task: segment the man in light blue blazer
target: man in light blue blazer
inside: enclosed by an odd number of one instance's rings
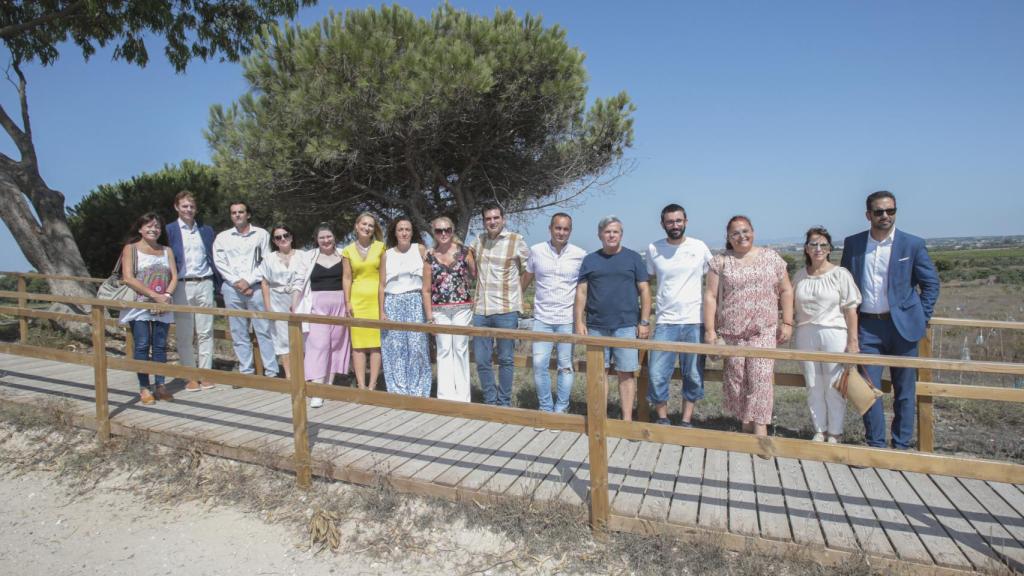
[[[918,342],[924,335],[939,295],[940,283],[936,269],[927,252],[924,240],[896,229],[896,199],[890,191],[878,191],[868,196],[866,202],[866,216],[871,225],[870,230],[845,238],[841,263],[853,276],[863,297],[858,313],[858,331],[859,345],[861,353],[917,357]],[[910,449],[915,423],[916,369],[890,367],[894,397],[894,414],[891,428],[892,448]],[[882,402],[876,402],[863,417],[867,444],[873,447],[886,447],[885,420]],[[882,366],[866,366],[867,372],[876,387],[880,386]]]

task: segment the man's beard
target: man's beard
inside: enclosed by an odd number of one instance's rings
[[[666,230],[667,237],[673,240],[677,240],[683,237],[685,233],[685,227],[677,230]]]

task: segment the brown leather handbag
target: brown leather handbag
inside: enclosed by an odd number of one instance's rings
[[[841,375],[832,386],[863,416],[882,395],[881,391],[874,387],[870,379],[863,374],[860,366],[847,366]]]

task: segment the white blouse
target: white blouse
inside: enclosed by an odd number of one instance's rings
[[[395,248],[391,248],[386,251],[385,273],[385,294],[399,294],[419,290],[423,287],[423,276],[424,260],[420,253],[418,244],[413,242],[405,253],[400,252]]]
[[[272,293],[288,294],[299,291],[301,287],[300,283],[303,277],[304,267],[304,253],[294,249],[287,265],[281,260],[279,252],[275,251],[263,257],[260,267],[263,281],[267,282]]]
[[[842,267],[838,266],[819,276],[808,276],[806,268],[800,269],[793,277],[795,300],[795,320],[797,326],[807,325],[843,329],[847,329],[843,311],[852,307],[857,307],[861,301],[861,295],[850,272]]]

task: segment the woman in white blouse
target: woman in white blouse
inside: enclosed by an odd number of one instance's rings
[[[261,288],[265,309],[272,312],[288,313],[292,311],[294,295],[300,288],[300,282],[303,277],[303,269],[304,259],[293,248],[293,234],[287,226],[280,224],[271,229],[273,252],[263,259],[260,266],[263,277]],[[289,369],[289,346],[288,323],[280,320],[272,323],[275,353],[278,357],[280,366],[284,369],[286,376],[290,376]]]
[[[806,267],[798,271],[793,277],[796,327],[795,345],[798,349],[812,351],[858,353],[857,310],[861,297],[852,275],[844,268],[831,264],[830,257],[832,246],[830,233],[824,227],[813,227],[807,231],[804,249]],[[815,433],[812,440],[820,442],[838,443],[842,434],[847,401],[831,386],[842,373],[843,365],[838,363],[802,362],[808,393],[808,404]]]

